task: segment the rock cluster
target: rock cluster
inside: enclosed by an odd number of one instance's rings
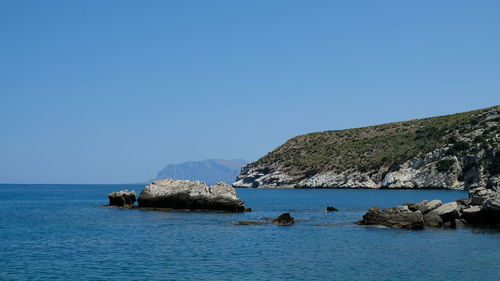
[[[500,176],[495,176],[490,181],[487,187],[479,187],[469,191],[469,198],[456,200],[456,201],[443,204],[440,200],[424,201],[416,203],[406,203],[402,206],[388,208],[381,210],[378,207],[370,208],[369,212],[365,214],[359,224],[368,225],[381,225],[389,227],[412,229],[421,229],[425,227],[458,227],[465,224],[476,225],[493,225],[500,224]]]
[[[128,207],[132,207],[136,201],[136,195],[135,191],[122,190],[122,191],[113,192],[109,194],[108,195],[109,201],[109,205],[112,206]]]
[[[138,203],[139,207],[154,208],[188,209],[189,210],[215,210],[237,212],[245,211],[244,202],[238,198],[235,188],[222,182],[209,186],[203,182],[198,181],[180,180],[165,179],[152,182],[145,187],[139,196]]]

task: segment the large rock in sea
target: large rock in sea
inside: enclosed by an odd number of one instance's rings
[[[424,222],[422,214],[419,210],[415,211],[411,211],[405,204],[404,206],[398,206],[391,208],[382,209],[382,210],[377,207],[370,208],[369,212],[363,216],[363,220],[359,222],[359,224],[366,225],[379,225],[396,228],[413,229],[424,229]]]
[[[500,224],[500,189],[498,185],[489,185],[488,188],[482,187],[477,188],[469,191],[470,203],[463,206],[462,217],[468,224],[485,225]],[[498,175],[497,178],[500,178]]]
[[[245,211],[244,202],[238,198],[235,188],[227,184],[221,182],[211,186],[199,181],[179,180],[165,179],[152,182],[145,187],[141,193],[138,200],[139,207],[167,208],[176,209],[203,210],[215,210],[235,212],[240,212]]]
[[[136,195],[135,191],[121,190],[122,191],[113,192],[109,194],[108,195],[109,201],[109,205],[112,206],[128,207],[132,207],[136,201]]]

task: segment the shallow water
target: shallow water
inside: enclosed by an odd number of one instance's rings
[[[372,206],[389,207],[409,201],[428,199],[454,200],[466,196],[464,191],[406,190],[290,190],[238,189],[238,194],[254,212],[247,213],[160,212],[98,207],[107,203],[106,193],[125,188],[141,191],[141,186],[85,185],[0,185],[0,280],[77,280],[81,279],[120,280],[391,280],[500,280],[500,230],[493,228],[464,228],[455,230],[433,229],[413,231],[352,225]],[[235,226],[231,222],[274,217],[289,210],[298,223],[294,226],[282,227],[273,225]],[[340,212],[324,212],[326,205],[336,206]]]

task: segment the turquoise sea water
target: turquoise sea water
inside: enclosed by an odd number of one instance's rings
[[[125,188],[141,191],[142,186],[86,185],[0,185],[0,280],[500,280],[500,228],[429,229],[413,231],[352,225],[351,222],[359,220],[370,206],[388,207],[411,201],[434,199],[449,201],[466,196],[466,192],[457,191],[365,190],[274,190],[238,189],[238,194],[254,212],[246,213],[160,212],[97,207],[107,203],[107,193]],[[250,226],[235,226],[230,223],[240,220],[256,220],[266,217],[274,217],[289,210],[298,223],[294,226],[284,227],[272,225]],[[327,213],[323,209],[328,205],[337,207],[341,211]]]

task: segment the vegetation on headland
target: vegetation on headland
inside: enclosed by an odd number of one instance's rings
[[[302,135],[292,138],[251,165],[256,166],[278,167],[289,174],[314,174],[324,171],[334,171],[357,170],[362,172],[401,164],[414,157],[419,157],[439,148],[448,147],[447,154],[456,156],[468,154],[474,154],[484,149],[498,145],[500,129],[500,105],[490,108],[443,116],[399,122],[360,128],[319,132]],[[442,161],[438,165],[438,170],[444,172],[450,169],[451,162]]]

